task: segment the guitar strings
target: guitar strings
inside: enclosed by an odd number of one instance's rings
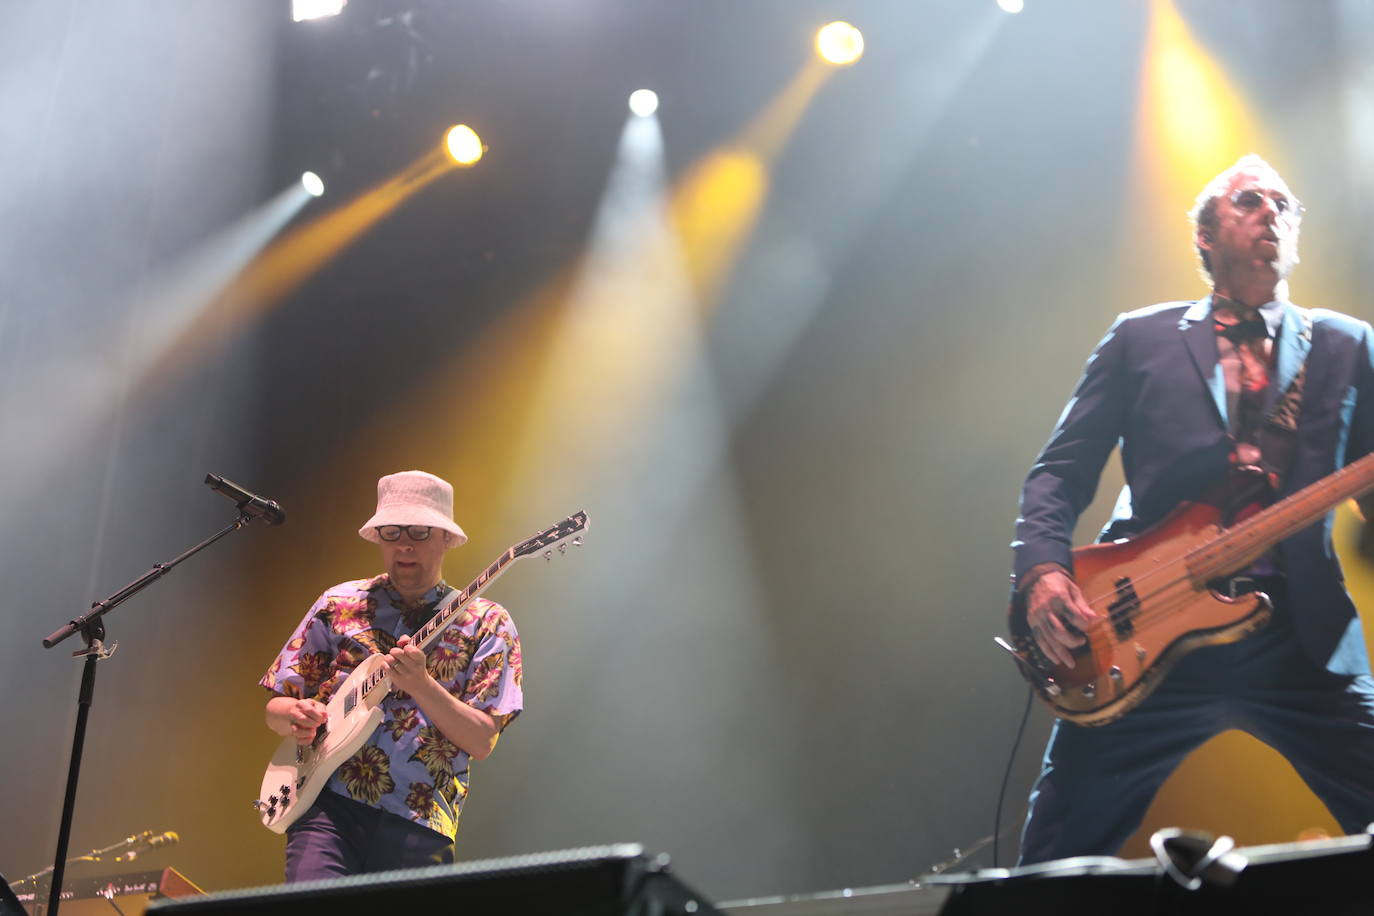
[[[1137,589],[1138,604],[1144,605],[1148,599],[1154,599],[1164,590],[1185,583],[1189,584],[1191,593],[1204,591],[1191,586],[1193,579],[1190,561],[1209,551],[1225,556],[1229,553],[1244,553],[1247,547],[1243,542],[1261,523],[1257,520],[1264,516],[1266,522],[1286,514],[1304,515],[1308,507],[1302,504],[1312,502],[1316,496],[1319,503],[1329,502],[1329,492],[1309,491],[1305,489],[1289,496],[1233,528],[1227,529],[1220,535],[1151,571],[1142,574],[1131,581],[1132,586],[1149,582],[1162,574],[1174,575],[1174,568],[1181,562],[1189,572],[1183,577],[1174,577],[1151,592],[1143,594]],[[1088,599],[1089,606],[1093,606],[1121,597],[1121,588],[1114,588],[1111,592]],[[1109,612],[1106,618],[1114,624],[1130,616],[1133,612],[1129,608],[1116,612]],[[1346,476],[1359,465],[1364,464],[1364,460],[1334,473],[1327,481],[1328,485],[1337,482],[1334,478]],[[1213,578],[1220,577],[1231,564],[1223,562],[1218,564],[1219,572]],[[1142,614],[1137,619],[1143,621],[1159,616],[1159,612]],[[1329,491],[1331,486],[1322,486],[1321,491]]]
[[[1131,586],[1136,592],[1136,606],[1144,609],[1138,616],[1131,607],[1106,613],[1106,618],[1114,627],[1133,616],[1135,622],[1146,624],[1174,612],[1173,607],[1152,607],[1144,610],[1145,604],[1158,605],[1161,593],[1183,584],[1188,585],[1188,593],[1172,600],[1185,603],[1205,589],[1195,588],[1190,562],[1210,551],[1225,557],[1228,553],[1245,553],[1245,537],[1253,535],[1255,528],[1286,515],[1302,516],[1313,512],[1312,503],[1331,505],[1332,490],[1340,492],[1349,477],[1357,478],[1348,487],[1349,493],[1336,499],[1335,503],[1367,491],[1374,480],[1364,480],[1374,469],[1374,453],[1334,472],[1326,478],[1275,503],[1205,544],[1198,546],[1152,570],[1131,579]],[[1121,587],[1114,587],[1112,591],[1085,600],[1093,607],[1114,601],[1122,596]],[[1219,570],[1236,569],[1230,564],[1213,560]],[[1155,587],[1153,581],[1163,574],[1171,577],[1162,584]],[[1176,568],[1181,562],[1188,573],[1182,577],[1176,576]],[[1154,590],[1144,591],[1136,586],[1151,585]],[[1226,574],[1219,571],[1212,579]]]

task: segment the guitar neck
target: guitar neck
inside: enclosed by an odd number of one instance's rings
[[[1189,555],[1188,568],[1195,582],[1203,583],[1227,575],[1247,566],[1284,538],[1314,523],[1344,500],[1360,496],[1374,488],[1374,452],[1255,514]]]
[[[419,648],[425,649],[437,639],[445,627],[475,599],[517,558],[513,547],[483,571],[460,592],[454,596],[423,626],[413,634],[412,639]]]
[[[575,514],[564,521],[511,547],[481,573],[465,588],[449,599],[428,622],[412,635],[413,644],[423,650],[433,643],[458,614],[462,612],[502,573],[518,559],[541,554],[547,559],[566,550],[566,542],[570,540],[575,547],[581,543],[580,533],[588,527],[588,517],[585,510]],[[362,694],[367,695],[380,686],[390,689],[390,683],[383,669],[379,668],[366,678],[362,686]]]
[[[413,644],[423,650],[436,641],[447,625],[490,585],[506,568],[518,558],[515,548],[511,548],[481,573],[465,588],[449,599],[429,621],[412,635]],[[378,669],[365,680],[362,686],[362,694],[366,696],[379,687],[390,690],[390,682],[384,670]]]

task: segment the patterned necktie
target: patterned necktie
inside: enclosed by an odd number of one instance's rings
[[[1232,308],[1220,307],[1213,310],[1214,326],[1218,334],[1227,338],[1234,346],[1241,365],[1241,386],[1238,408],[1237,438],[1244,442],[1253,442],[1259,423],[1265,391],[1269,383],[1268,367],[1270,343],[1268,327],[1258,311],[1238,306]]]

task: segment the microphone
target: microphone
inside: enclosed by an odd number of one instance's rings
[[[284,510],[276,501],[266,499],[245,490],[233,482],[215,474],[207,474],[204,482],[210,488],[234,502],[239,509],[246,514],[262,520],[270,525],[279,525],[285,522],[286,518]]]
[[[112,860],[116,862],[134,861],[142,853],[166,845],[172,845],[179,842],[179,835],[173,831],[168,831],[155,835],[150,831],[144,831],[139,834],[128,838],[115,848],[127,848],[128,851]]]

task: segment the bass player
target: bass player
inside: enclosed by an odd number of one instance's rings
[[[314,804],[287,828],[286,880],[290,882],[452,862],[459,815],[469,787],[469,761],[487,758],[502,731],[522,711],[522,662],[518,633],[507,611],[495,603],[479,597],[448,626],[426,654],[410,638],[453,590],[441,578],[445,553],[468,539],[453,519],[453,489],[446,481],[421,471],[405,471],[379,479],[376,513],[358,530],[360,536],[379,545],[385,572],[372,578],[346,582],[326,590],[307,613],[260,683],[272,693],[266,707],[266,722],[273,731],[307,746],[327,720],[325,701],[367,655],[380,654],[394,690],[383,702],[383,722],[357,752],[340,764]]]
[[[1247,155],[1204,187],[1191,214],[1195,245],[1213,292],[1202,300],[1155,305],[1121,315],[1090,357],[1084,374],[1023,486],[1014,542],[1016,588],[1034,644],[1050,663],[1072,667],[1086,630],[1103,624],[1104,607],[1095,610],[1074,581],[1070,548],[1075,522],[1092,498],[1105,461],[1118,443],[1127,484],[1102,540],[1138,533],[1225,480],[1239,466],[1260,468],[1282,497],[1323,478],[1374,448],[1374,335],[1369,324],[1333,311],[1301,309],[1289,301],[1287,280],[1296,263],[1302,208],[1277,172],[1257,156]],[[1022,864],[1066,857],[1113,854],[1139,825],[1157,789],[1187,754],[1221,731],[1242,729],[1283,754],[1348,833],[1374,822],[1374,687],[1360,624],[1332,548],[1330,512],[1321,521],[1295,533],[1217,588],[1234,593],[1264,591],[1275,605],[1271,623],[1240,640],[1187,653],[1143,702],[1112,722],[1091,727],[1057,720],[1033,791],[1019,851]]]

